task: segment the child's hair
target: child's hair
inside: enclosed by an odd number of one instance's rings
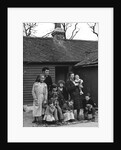
[[[51,87],[52,89],[57,87],[57,84],[53,83]]]
[[[35,82],[40,82],[40,76],[39,74],[36,78]]]
[[[91,96],[89,92],[84,96],[89,96],[90,97]]]
[[[75,79],[77,75],[80,79],[80,77],[77,73],[75,76]]]
[[[65,87],[65,81],[61,80],[58,81],[58,86],[60,86],[61,82]]]
[[[48,102],[48,106],[49,105],[53,103],[53,98],[50,98]]]

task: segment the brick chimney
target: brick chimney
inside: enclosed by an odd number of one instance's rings
[[[55,28],[53,32],[52,33],[53,38],[57,40],[61,40],[64,39],[65,32],[64,31],[61,27],[61,23],[55,23]]]

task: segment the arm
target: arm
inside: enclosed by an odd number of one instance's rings
[[[34,100],[38,99],[37,98],[36,96],[34,86],[35,88],[35,84],[33,84],[32,91],[32,95]]]
[[[64,91],[64,99],[67,100],[69,99],[68,94],[68,93],[65,87],[64,87],[63,91],[64,89],[63,93]]]
[[[76,86],[72,83],[70,82],[72,81],[67,81],[66,85],[67,89],[67,91],[71,92],[72,91],[76,89]]]
[[[50,91],[52,84],[52,79],[50,75],[49,77],[49,87],[48,87]]]
[[[45,94],[44,92],[45,99],[47,102],[48,96],[48,91],[46,83],[45,85],[45,92],[44,90]]]

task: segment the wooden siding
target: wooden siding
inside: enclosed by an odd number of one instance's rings
[[[32,92],[32,87],[35,80],[38,74],[39,75],[41,72],[42,74],[42,68],[46,66],[45,65],[35,64],[24,64],[23,67],[23,100],[24,104],[27,103],[31,103],[33,101]],[[55,82],[55,66],[51,65],[47,65],[50,69],[50,74],[52,78],[53,82]]]
[[[98,66],[92,66],[90,67],[79,67],[73,71],[81,76],[79,77],[82,78],[84,81],[83,86],[84,84],[84,86],[83,90],[85,94],[88,92],[90,92],[91,96],[91,97],[98,106]]]

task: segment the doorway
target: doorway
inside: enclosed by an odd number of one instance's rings
[[[68,71],[68,66],[58,66],[56,67],[55,68],[55,81],[57,84],[59,80],[64,80],[66,83]]]

